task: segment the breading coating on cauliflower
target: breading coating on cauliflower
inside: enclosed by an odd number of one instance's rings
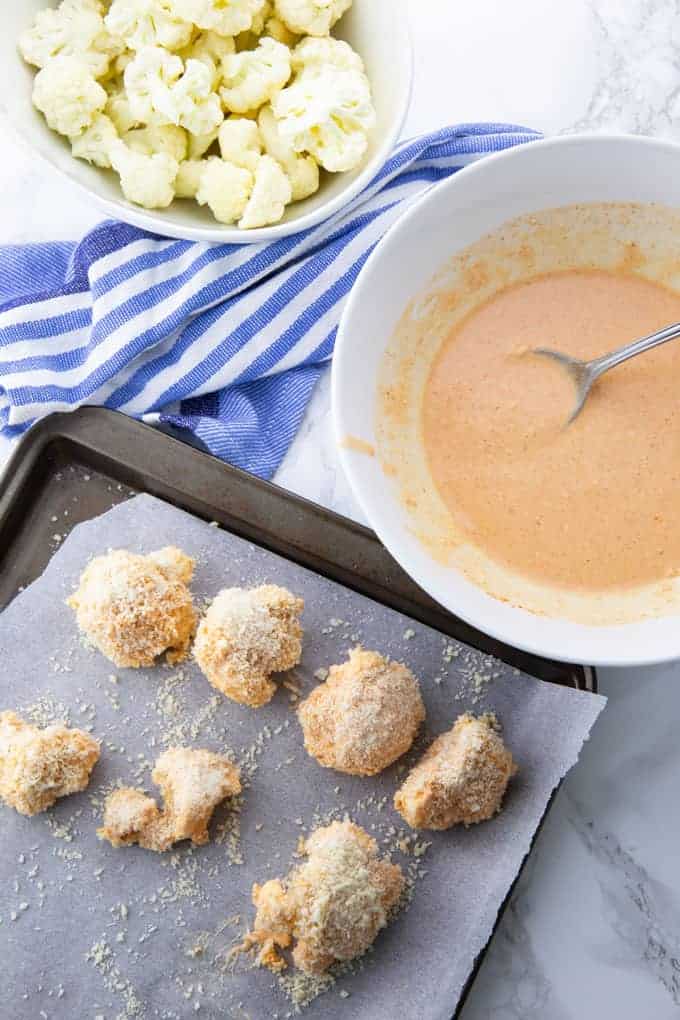
[[[96,80],[87,66],[76,57],[60,56],[52,59],[36,75],[33,90],[33,103],[44,115],[49,126],[54,130],[71,138],[77,137],[94,122],[95,116],[103,110],[108,98],[106,92]]]
[[[286,205],[290,203],[292,196],[292,187],[289,179],[279,163],[270,156],[265,155],[260,158],[255,171],[254,184],[250,197],[238,225],[242,229],[253,229],[279,222],[283,216]]]
[[[408,824],[415,829],[444,830],[461,823],[467,826],[492,818],[500,809],[508,783],[518,770],[511,753],[504,743],[495,717],[486,714],[478,718],[466,713],[458,717],[452,729],[439,736],[409,774],[394,796],[394,806]]]
[[[258,108],[269,101],[289,80],[291,72],[291,56],[288,48],[275,40],[262,37],[256,49],[235,54],[225,59],[223,66],[223,83],[220,92],[224,105],[229,111],[242,114]]]
[[[171,156],[179,163],[186,158],[188,149],[187,133],[181,128],[174,125],[151,124],[147,127],[134,129],[126,133],[123,137],[125,144],[135,151],[150,156],[156,153],[165,153]]]
[[[170,0],[170,4],[176,16],[193,23],[201,29],[214,31],[223,36],[232,37],[251,29],[254,19],[265,5],[266,0]]]
[[[200,180],[200,185],[196,194],[196,199],[200,205],[208,205],[214,216],[220,223],[233,224],[242,217],[253,187],[253,176],[248,170],[212,156],[207,161]]]
[[[194,649],[196,661],[210,683],[226,695],[239,703],[258,708],[270,701],[277,689],[271,675],[291,669],[300,662],[302,631],[300,619],[305,603],[286,589],[275,585],[264,585],[249,590],[240,588],[224,589],[216,596],[199,626]],[[205,171],[202,182],[203,187],[209,170]]]
[[[41,729],[24,721],[12,711],[0,712],[0,799],[22,814],[31,816],[46,810],[60,798],[84,790],[88,785],[91,773],[100,756],[100,744],[86,732],[57,723]]]
[[[283,139],[279,130],[279,126],[270,106],[265,106],[260,111],[258,118],[260,134],[266,153],[278,161],[290,180],[292,191],[292,202],[300,201],[310,196],[318,191],[320,182],[319,168],[313,157],[296,153],[289,141]]]
[[[279,948],[288,948],[295,942],[292,955],[294,965],[309,975],[323,974],[334,963],[351,960],[365,953],[388,922],[391,911],[398,901],[404,887],[404,877],[400,867],[379,855],[377,843],[363,828],[346,819],[315,830],[303,843],[299,855],[304,858],[284,879],[270,879],[263,886],[253,885],[252,897],[256,912],[252,931],[245,937],[244,948],[259,946],[258,963],[275,971],[285,969],[286,962],[279,953]]]
[[[80,135],[71,140],[73,155],[102,168],[111,168],[111,152],[112,148],[118,140],[118,135],[115,125],[106,114],[97,114],[91,126]]]
[[[275,0],[276,14],[292,32],[302,35],[319,36],[327,36],[334,25],[346,12],[352,6],[352,0]]]
[[[109,11],[104,20],[109,32],[123,40],[129,49],[138,50],[148,46],[160,46],[170,50],[177,50],[188,45],[193,34],[193,25],[179,18],[173,13],[170,0],[112,0]]]
[[[232,116],[225,120],[219,130],[218,137],[220,152],[223,160],[244,168],[254,173],[256,169],[262,153],[262,147],[258,123],[247,118]]]
[[[195,199],[200,186],[201,178],[204,170],[207,165],[207,161],[199,159],[189,159],[180,163],[179,169],[175,181],[175,193],[177,198],[188,198]]]
[[[357,67],[315,62],[304,66],[289,86],[272,98],[272,109],[279,123],[280,134],[296,152],[309,152],[323,168],[331,172],[342,172],[351,170],[358,166],[367,151],[369,136],[375,124],[375,112],[372,101],[370,84],[365,74]]]
[[[115,789],[107,798],[105,805],[104,824],[98,831],[98,836],[109,841],[115,847],[127,846],[137,843],[142,847],[158,852],[164,852],[177,842],[189,839],[195,847],[209,842],[208,826],[215,808],[223,801],[241,792],[240,771],[227,757],[206,750],[175,747],[164,752],[158,759],[152,773],[152,780],[160,789],[164,804],[161,812],[155,801],[140,790],[127,787]]]
[[[48,61],[58,56],[77,56],[89,69],[94,76],[99,78],[107,72],[111,59],[123,49],[124,45],[107,32],[104,20],[96,6],[84,0],[65,0],[56,8],[47,8],[37,12],[32,26],[23,33],[19,40],[19,51],[27,62],[40,68],[44,67]]]
[[[196,620],[191,594],[186,586],[193,572],[194,561],[179,549],[168,547],[148,556],[117,549],[92,559],[81,575],[78,588],[66,602],[75,611],[78,628],[97,649],[117,666],[123,668],[152,666],[164,652],[169,662],[181,661],[187,654]],[[159,185],[153,180],[156,165],[171,163],[173,183],[178,169],[178,163],[162,153],[149,157],[131,151],[120,140],[112,150],[112,164],[117,171],[130,176],[129,186],[136,196],[130,199],[141,203],[145,190],[150,192]],[[121,159],[130,161],[121,170]]]

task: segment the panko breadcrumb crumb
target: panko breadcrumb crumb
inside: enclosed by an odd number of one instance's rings
[[[270,701],[277,688],[270,675],[293,668],[300,662],[302,631],[300,618],[305,602],[284,588],[274,585],[265,585],[248,590],[239,588],[224,589],[216,596],[199,626],[194,648],[197,663],[211,684],[227,696],[240,703],[256,708]]]
[[[139,790],[127,787],[116,789],[107,797],[104,814],[104,824],[98,831],[98,835],[116,847],[138,843],[141,847],[163,853],[177,842],[190,838],[195,847],[209,842],[208,826],[215,808],[224,800],[241,792],[239,769],[226,757],[203,749],[171,748],[159,757],[152,773],[152,779],[160,788],[164,803],[162,812],[154,800]]]
[[[194,561],[179,549],[168,547],[147,555],[141,555],[123,550],[115,550],[93,559],[81,575],[79,587],[66,602],[75,610],[79,630],[117,667],[149,667],[163,652],[171,664],[186,658],[196,623],[196,617],[191,594],[186,585],[193,575]]]
[[[71,729],[61,724],[50,725],[42,729],[25,722],[11,710],[0,713],[0,798],[20,813],[31,816],[52,806],[57,799],[83,790],[87,787],[91,773],[100,756],[100,745],[92,736],[78,729]]]
[[[410,748],[420,725],[426,716],[417,680],[405,665],[388,660],[378,653],[357,647],[351,651],[347,662],[330,668],[327,680],[313,691],[301,705],[298,712],[307,751],[322,765],[349,774],[368,776],[377,774],[390,765]]]
[[[335,962],[351,960],[364,953],[373,943],[380,930],[386,926],[390,912],[400,898],[404,885],[404,878],[400,867],[378,857],[377,843],[361,828],[347,819],[318,829],[303,843],[302,851],[308,858],[283,880],[275,879],[253,887],[253,902],[256,908],[256,918],[245,944],[259,947],[258,963],[278,972],[287,965],[278,950],[295,944],[292,955],[295,966],[308,974],[321,974]]]
[[[490,818],[499,811],[508,782],[518,769],[510,751],[505,747],[494,716],[488,714],[478,718],[466,713],[459,717],[451,730],[438,737],[417,765],[413,768],[395,796],[394,803],[397,810],[412,828],[442,830],[461,823],[467,826]]]

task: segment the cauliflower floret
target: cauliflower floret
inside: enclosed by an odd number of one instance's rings
[[[134,128],[140,126],[141,120],[133,114],[128,96],[121,88],[110,93],[105,109],[105,113],[112,121],[119,135],[122,135]]]
[[[137,52],[135,57],[125,69],[124,83],[132,114],[142,123],[146,123],[153,119],[156,112],[167,106],[170,88],[182,75],[184,67],[181,59],[160,47],[147,47]],[[172,117],[167,118],[172,122]]]
[[[169,50],[181,49],[190,42],[193,32],[193,25],[174,16],[169,0],[113,0],[105,21],[106,26],[113,35],[122,38],[129,49],[138,50],[148,46],[162,46]]]
[[[300,201],[310,196],[318,191],[320,181],[319,168],[313,157],[306,155],[298,155],[290,143],[282,138],[277,121],[270,106],[265,106],[260,111],[258,119],[260,134],[266,153],[280,163],[291,183],[293,201]]]
[[[235,52],[234,40],[210,31],[206,31],[201,33],[193,43],[185,48],[180,54],[185,61],[189,59],[199,60],[207,66],[211,73],[213,92],[218,89],[222,79],[222,66],[224,60]]]
[[[170,205],[175,195],[174,184],[179,167],[178,161],[166,153],[156,153],[149,156],[131,149],[120,140],[111,150],[111,164],[119,175],[122,191],[129,201],[149,209],[164,208]]]
[[[146,127],[131,130],[123,136],[126,144],[135,151],[149,156],[157,152],[166,153],[176,159],[178,163],[186,158],[188,146],[187,135],[183,129],[174,125],[159,125],[153,124]]]
[[[44,115],[49,126],[54,130],[71,138],[78,136],[93,123],[95,116],[104,109],[107,101],[107,94],[92,74],[88,67],[77,58],[69,56],[61,56],[51,59],[36,75],[33,90],[33,103]]]
[[[290,52],[286,46],[270,38],[262,38],[255,50],[241,52],[226,58],[223,65],[223,83],[220,93],[225,107],[230,111],[236,113],[245,113],[258,108],[270,100],[287,83],[291,73]]]
[[[159,112],[164,113],[172,123],[178,124],[195,135],[203,136],[208,135],[219,127],[223,120],[224,116],[218,95],[212,91],[212,75],[210,69],[203,62],[190,58],[186,63],[183,75],[170,89],[170,101],[162,111],[159,107]]]
[[[193,160],[201,158],[217,140],[219,129],[217,128],[212,131],[201,135],[193,134],[189,134],[189,146],[188,157]]]
[[[72,139],[72,152],[74,157],[85,160],[102,168],[111,168],[110,149],[119,138],[114,124],[106,114],[97,114],[91,126],[84,131],[81,135]]]
[[[312,67],[334,66],[340,69],[349,70],[365,71],[363,60],[352,48],[347,42],[330,37],[326,38],[315,38],[309,37],[300,41],[292,52],[291,61],[292,69],[296,73]]]
[[[273,16],[266,20],[263,34],[272,38],[293,49],[299,41],[299,36],[290,30],[286,24],[279,17]]]
[[[218,221],[227,224],[232,224],[242,216],[253,188],[253,176],[249,171],[214,157],[208,160],[201,176],[199,188],[195,198],[201,206],[207,204]]]
[[[64,0],[57,8],[47,8],[37,12],[32,26],[19,37],[19,49],[24,59],[29,63],[41,68],[50,60],[57,56],[77,56],[86,64],[95,77],[102,77],[107,71],[111,59],[125,47],[108,33],[98,6],[83,0]]]
[[[193,23],[201,29],[214,31],[223,36],[232,37],[242,32],[250,30],[254,19],[265,5],[266,0],[170,0],[170,4],[176,16]]]
[[[309,152],[323,168],[331,172],[349,171],[359,165],[368,147],[368,137],[375,124],[375,112],[372,101],[369,81],[363,72],[354,67],[342,68],[327,63],[303,68],[291,85],[273,97],[272,106],[282,138],[290,144],[295,152]]]
[[[230,117],[224,121],[219,130],[218,136],[220,151],[223,160],[245,168],[254,173],[262,153],[262,147],[260,135],[257,123],[246,118]]]
[[[269,156],[262,156],[257,165],[252,193],[238,225],[242,229],[250,229],[266,226],[280,221],[284,215],[285,207],[292,199],[292,189],[290,181],[278,162]]]
[[[177,198],[195,198],[199,189],[202,175],[204,170],[207,165],[207,161],[200,159],[190,159],[184,161],[180,164],[177,176],[175,182],[175,193]]]
[[[206,135],[218,128],[224,117],[219,98],[212,90],[212,78],[210,69],[200,60],[188,59],[185,66],[180,58],[159,47],[148,47],[139,51],[135,58],[126,69],[124,78],[132,113],[144,122],[155,120],[180,126],[197,135]]]
[[[292,32],[302,35],[319,36],[327,36],[334,25],[352,5],[352,0],[275,0],[275,9],[278,16]]]

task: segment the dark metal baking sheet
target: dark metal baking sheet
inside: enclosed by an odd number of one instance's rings
[[[591,691],[597,690],[594,671],[525,654],[486,637],[442,609],[407,577],[370,530],[229,466],[200,451],[119,414],[101,409],[85,408],[71,415],[54,415],[37,425],[20,443],[0,481],[0,609],[21,589],[41,574],[58,545],[75,524],[94,517],[139,491],[148,492],[282,555],[542,679]],[[482,961],[480,954],[455,1015],[459,1017],[467,994]]]

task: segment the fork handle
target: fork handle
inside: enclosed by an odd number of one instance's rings
[[[593,378],[597,378],[605,372],[637,355],[676,338],[680,337],[680,322],[670,325],[654,333],[639,339],[627,345],[602,356],[592,364]]]

